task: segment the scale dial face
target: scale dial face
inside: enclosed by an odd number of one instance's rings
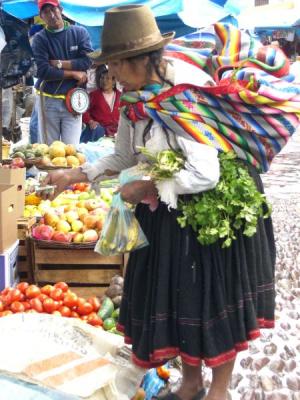
[[[73,91],[70,98],[71,107],[76,113],[81,114],[88,110],[89,104],[89,98],[88,94],[85,90],[78,88]]]

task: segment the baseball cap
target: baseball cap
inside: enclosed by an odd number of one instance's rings
[[[38,0],[38,6],[39,10],[41,10],[43,6],[47,5],[51,5],[57,7],[60,5],[59,1],[57,0]]]

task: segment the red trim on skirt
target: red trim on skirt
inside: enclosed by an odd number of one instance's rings
[[[155,350],[150,356],[150,361],[146,361],[139,359],[134,353],[132,356],[132,361],[140,367],[145,369],[154,368],[165,364],[170,359],[180,356],[185,363],[191,366],[198,367],[203,360],[206,366],[213,368],[213,367],[217,367],[236,358],[238,352],[243,351],[248,349],[248,341],[244,342],[236,343],[233,350],[222,353],[215,357],[208,358],[191,356],[183,352],[182,353],[178,347],[168,347]],[[272,320],[266,320],[262,318],[257,320],[259,328],[273,328],[276,323]],[[247,333],[248,340],[254,340],[260,336],[260,329],[256,329]],[[124,340],[126,344],[132,344],[132,339],[125,335]],[[121,332],[125,332],[124,326],[118,323],[116,328]]]

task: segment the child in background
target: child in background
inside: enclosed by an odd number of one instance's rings
[[[80,141],[85,143],[89,141],[95,141],[104,136],[114,137],[117,130],[119,118],[119,109],[121,92],[116,89],[116,81],[108,72],[106,65],[100,65],[96,70],[96,81],[97,89],[90,93],[90,107],[83,115],[83,121],[86,125],[86,126],[82,133]]]

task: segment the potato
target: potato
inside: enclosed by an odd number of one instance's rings
[[[120,286],[123,287],[124,281],[123,277],[122,277],[119,275],[115,275],[111,280],[110,284],[112,285],[115,284]]]
[[[116,297],[112,298],[112,302],[113,302],[115,306],[120,306],[122,298],[122,297],[121,295],[117,295],[119,296],[114,296]]]
[[[108,297],[112,298],[116,296],[121,295],[123,291],[123,288],[119,285],[114,284],[114,285],[109,286],[109,287],[105,292],[105,293]]]

